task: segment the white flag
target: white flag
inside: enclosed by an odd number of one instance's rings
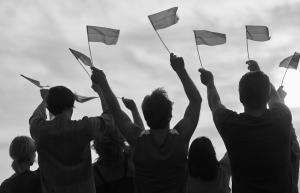
[[[174,7],[157,13],[155,14],[149,15],[148,17],[155,30],[157,30],[161,29],[166,28],[177,23],[179,19],[176,12],[177,12],[178,7]]]
[[[70,48],[69,49],[73,55],[74,55],[77,60],[79,60],[84,64],[91,67],[92,66],[91,59],[89,57],[82,53],[77,51]]]
[[[269,31],[267,26],[259,26],[247,25],[246,28],[246,35],[247,39],[248,39],[256,41],[266,41],[270,40]]]
[[[99,97],[88,97],[79,95],[75,93],[74,92],[75,99],[77,102],[82,103],[86,102],[93,99],[97,98]]]
[[[213,46],[222,44],[226,43],[226,34],[218,33],[205,30],[194,30],[195,39],[196,41],[196,45],[204,45]]]
[[[286,58],[280,63],[279,67],[289,68],[293,69],[297,69],[300,57],[300,53],[296,52],[295,51],[294,55],[290,56]]]
[[[42,86],[39,81],[36,80],[25,76],[21,74],[19,75],[21,76],[29,81],[38,87],[41,88],[50,87],[48,85],[46,86]]]
[[[87,26],[87,30],[88,40],[90,42],[102,42],[107,45],[114,45],[117,43],[119,35],[120,30],[107,28],[95,26]]]

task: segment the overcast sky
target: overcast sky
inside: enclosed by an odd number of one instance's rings
[[[94,96],[89,78],[69,52],[68,47],[89,54],[88,49],[86,31],[86,25],[92,25],[120,29],[120,36],[117,46],[109,46],[99,43],[91,43],[92,52],[95,65],[104,70],[112,88],[118,96],[133,98],[139,107],[144,96],[157,87],[164,87],[174,102],[172,126],[182,117],[187,104],[187,100],[179,80],[169,65],[169,56],[156,35],[146,16],[178,5],[179,22],[175,25],[159,31],[171,51],[180,56],[184,57],[187,70],[200,91],[203,101],[199,123],[193,138],[205,135],[212,139],[219,158],[226,152],[225,148],[220,137],[213,124],[211,115],[207,103],[205,87],[201,84],[197,70],[199,66],[192,29],[199,29],[209,30],[227,34],[227,44],[214,47],[199,47],[204,67],[213,72],[215,76],[215,82],[220,94],[222,102],[228,107],[239,112],[243,110],[239,102],[238,89],[238,82],[240,78],[247,70],[245,62],[247,58],[245,39],[245,25],[265,25],[269,27],[271,38],[269,42],[257,42],[249,41],[250,58],[258,61],[262,70],[268,74],[277,88],[280,84],[285,69],[277,68],[281,60],[297,51],[300,51],[299,37],[300,25],[300,0],[253,0],[249,1],[241,0],[191,0],[187,1],[171,0],[132,0],[128,1],[112,0],[42,0],[10,0],[0,2],[0,56],[1,60],[0,71],[1,92],[0,109],[0,183],[14,172],[10,168],[11,160],[8,154],[8,148],[11,141],[16,135],[29,135],[29,128],[28,119],[35,108],[41,101],[38,88],[19,76],[23,74],[38,80],[43,84],[56,85],[65,85],[75,92],[88,96]],[[300,74],[296,71],[288,71],[284,86],[288,93],[287,103],[291,108],[296,132],[300,136],[300,96],[299,90]],[[92,116],[101,114],[101,105],[98,99],[82,104],[75,104],[74,119],[80,118],[84,115]]]

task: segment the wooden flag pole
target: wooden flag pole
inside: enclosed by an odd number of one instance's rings
[[[202,62],[201,59],[199,52],[198,45],[196,44],[197,51],[199,60],[202,68],[203,68]]]
[[[250,60],[249,51],[248,44],[248,40],[246,36],[246,42],[247,50],[248,60]]]
[[[80,61],[76,58],[78,62],[87,74],[90,78],[91,76],[88,72],[84,67]]]
[[[86,26],[87,32],[88,45],[89,49],[90,56],[91,58],[92,66],[94,66],[93,63],[92,52],[91,51],[89,39],[88,34],[88,26]]]
[[[162,39],[160,35],[155,28],[150,18],[149,19],[151,24],[156,33],[160,40],[163,44],[165,48],[168,52],[170,54],[171,53],[166,45]]]
[[[90,46],[90,42],[88,41],[89,52],[90,54],[92,65],[92,67],[93,65],[94,67],[93,62],[92,54]]]
[[[289,64],[288,67],[287,67],[282,80],[281,82],[281,86],[283,86],[283,83],[288,70]]]

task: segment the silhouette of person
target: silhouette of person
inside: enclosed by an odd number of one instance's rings
[[[134,170],[130,147],[126,146],[124,138],[117,128],[106,102],[103,96],[102,92],[99,92],[103,111],[106,112],[106,120],[110,120],[110,124],[106,124],[106,128],[104,133],[100,135],[96,135],[94,142],[94,148],[99,156],[97,160],[93,165],[93,171],[96,188],[96,192],[115,193],[134,193],[134,182],[133,180]],[[109,123],[109,121],[106,122]]]
[[[39,170],[34,171],[30,171],[30,168],[33,164],[35,160],[36,154],[36,148],[34,142],[30,137],[24,136],[19,136],[14,138],[10,145],[9,152],[10,156],[13,160],[12,167],[15,172],[11,177],[7,179],[1,184],[0,189],[0,193],[41,193],[41,188]]]
[[[151,130],[145,130],[133,123],[127,115],[122,111],[116,98],[110,88],[103,71],[93,68],[92,80],[98,84],[101,89],[118,127],[134,151],[135,175],[135,180],[137,191],[143,193],[162,192],[177,193],[186,192],[187,164],[187,157],[189,141],[198,123],[201,103],[202,99],[196,87],[185,70],[183,58],[171,54],[170,59],[171,65],[173,69],[177,74],[182,83],[189,102],[183,117],[176,125],[173,129],[170,129],[170,121],[172,117],[172,103],[169,99],[166,92],[162,89],[157,89],[153,91],[151,95],[147,95],[143,100],[142,107],[144,117]]]
[[[201,76],[201,81],[207,88],[208,103],[213,115],[214,122],[225,144],[230,160],[232,171],[232,189],[233,193],[239,192],[246,193],[254,192],[258,193],[265,192],[279,193],[287,192],[291,192],[292,188],[291,163],[290,160],[290,138],[292,119],[291,113],[287,106],[285,106],[275,89],[271,84],[267,75],[260,70],[258,65],[254,60],[247,61],[249,72],[242,76],[239,83],[239,89],[240,101],[244,107],[244,112],[239,114],[226,108],[221,102],[220,98],[214,83],[214,79],[212,73],[204,69],[199,69]],[[267,102],[269,106],[267,109]]]
[[[189,176],[187,182],[187,193],[230,193],[231,189],[230,190],[229,183],[231,174],[231,170],[230,163],[227,153],[224,156],[220,161],[217,160],[215,151],[213,146],[211,142],[208,138],[204,137],[199,137],[192,142],[189,150],[188,161]]]
[[[34,112],[29,121],[30,125],[30,132],[37,145],[38,161],[40,167],[41,183],[43,192],[52,193],[96,193],[92,170],[90,142],[94,139],[95,135],[105,131],[105,119],[101,117],[84,117],[80,120],[77,121],[71,120],[75,98],[73,93],[67,88],[63,86],[57,86],[46,90],[42,89],[41,94],[43,101]],[[46,120],[46,107],[54,117],[51,121]]]
[[[298,187],[299,169],[300,150],[300,149],[296,134],[294,127],[292,125],[291,132],[291,160],[292,168],[293,186],[293,193],[298,193]],[[277,91],[284,103],[284,100],[287,94],[283,89],[283,86],[280,86]]]

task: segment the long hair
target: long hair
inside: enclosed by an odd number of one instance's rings
[[[19,136],[14,138],[10,145],[9,150],[10,157],[13,159],[12,167],[16,173],[22,172],[25,169],[33,165],[35,159],[36,147],[33,139],[29,137],[25,136]]]
[[[214,180],[217,176],[218,175],[219,163],[216,157],[216,154],[213,146],[211,142],[208,138],[204,137],[200,137],[200,138],[195,139],[192,143],[189,150],[188,161],[188,167],[190,176],[194,178],[199,178],[205,181],[210,181]]]

